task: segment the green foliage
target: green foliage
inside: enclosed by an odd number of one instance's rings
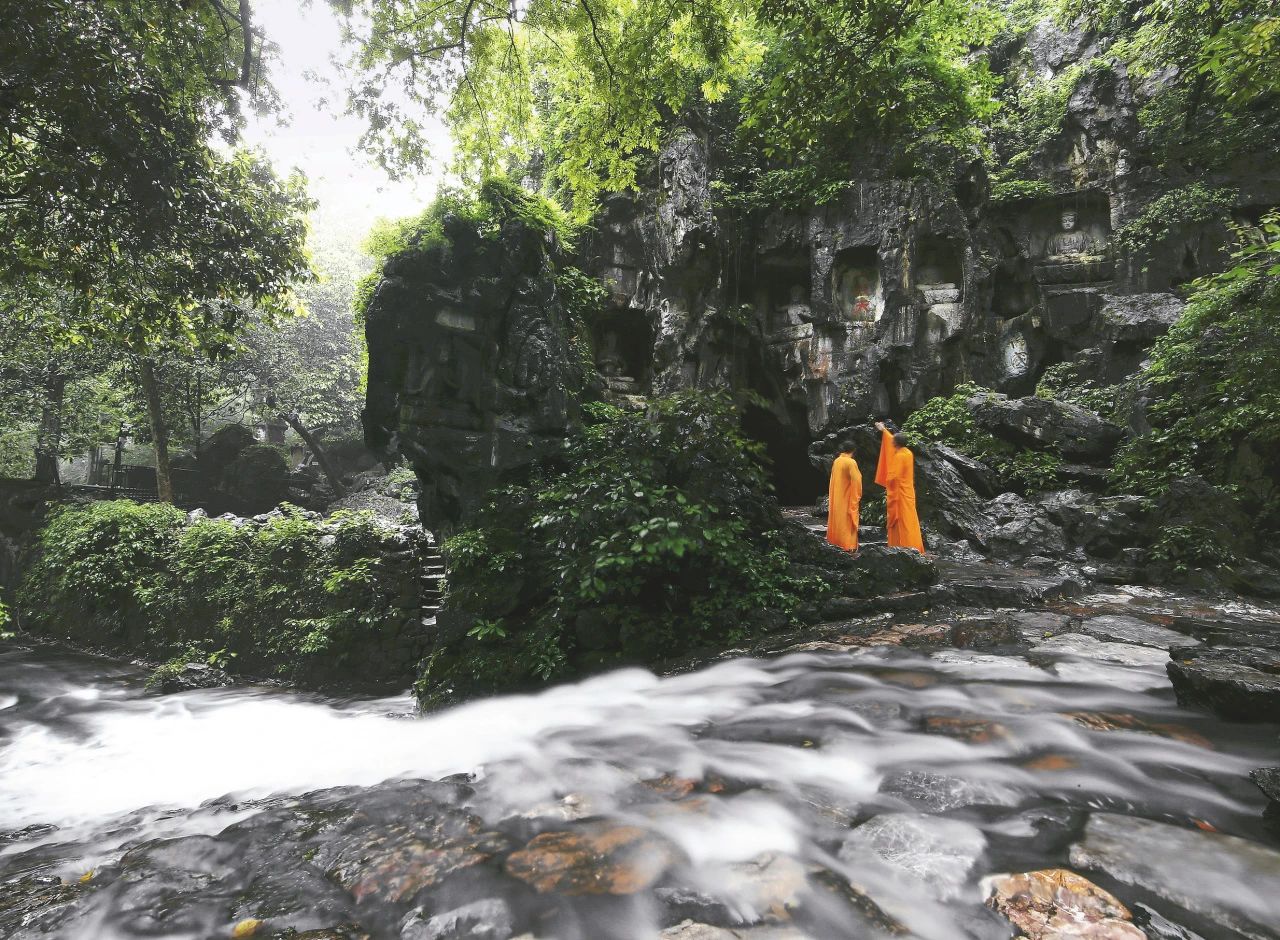
[[[307,680],[325,678],[377,682],[403,680],[414,664],[411,650],[397,662],[386,657],[403,625],[418,618],[415,561],[392,564],[387,557],[398,550],[397,536],[368,514],[338,514],[324,522],[313,521],[290,507],[261,526],[211,518],[187,522],[185,514],[171,506],[117,501],[62,508],[53,514],[39,535],[39,552],[21,591],[31,630],[72,637],[89,645],[143,652],[152,657],[235,665],[246,672]]]
[[[1185,574],[1194,568],[1205,568],[1213,570],[1237,561],[1236,555],[1216,538],[1216,534],[1197,526],[1164,526],[1150,550],[1151,559],[1168,566],[1177,574]]]
[[[1033,492],[1052,488],[1058,483],[1062,461],[1058,455],[1018,447],[998,439],[978,426],[966,404],[969,398],[987,391],[970,382],[956,387],[951,395],[932,398],[908,418],[903,427],[915,446],[931,443],[943,444],[988,465],[1005,484],[1024,492]]]
[[[568,444],[564,458],[526,484],[497,491],[471,527],[448,538],[443,547],[449,568],[448,607],[477,617],[468,635],[454,648],[437,652],[418,688],[422,699],[434,702],[460,690],[484,692],[561,677],[607,663],[673,657],[707,645],[743,638],[761,611],[790,611],[804,594],[821,590],[793,576],[776,534],[781,521],[760,462],[760,449],[740,433],[737,413],[725,396],[685,394],[654,401],[648,414],[629,413],[605,404],[588,405],[589,422]]]
[[[1054,365],[1045,370],[1035,391],[1037,398],[1054,399],[1074,404],[1091,411],[1108,420],[1116,420],[1122,399],[1123,384],[1101,386],[1085,376],[1081,365],[1070,360]]]
[[[1131,253],[1148,255],[1182,230],[1206,223],[1227,218],[1238,197],[1238,191],[1226,188],[1214,188],[1195,182],[1164,193],[1150,203],[1136,216],[1115,232],[1114,243],[1119,249]]]
[[[1043,181],[1012,178],[1003,178],[993,181],[990,199],[995,203],[1037,200],[1045,199],[1054,195],[1055,191],[1052,185]]]
[[[0,147],[0,224],[9,235],[0,249],[0,277],[31,297],[61,290],[78,300],[61,327],[72,335],[92,334],[140,345],[159,333],[171,339],[204,325],[195,305],[200,300],[231,295],[286,306],[288,282],[305,273],[302,212],[307,206],[300,180],[280,181],[262,157],[214,149],[212,137],[233,144],[242,123],[243,101],[262,110],[275,105],[273,91],[260,75],[262,44],[244,43],[251,27],[221,3],[106,0],[90,4],[66,0],[30,0],[5,11],[5,53],[0,58],[0,124],[6,129]]]
[[[425,251],[446,242],[445,219],[470,226],[482,238],[495,239],[507,223],[518,222],[553,239],[564,249],[571,248],[579,230],[571,219],[553,200],[527,190],[512,180],[499,176],[490,176],[472,190],[443,188],[424,213],[397,221],[379,220],[364,241],[363,249],[376,260],[374,269],[357,283],[352,302],[357,319],[362,320],[378,284],[387,259],[411,251]],[[562,272],[556,281],[586,313],[597,297],[586,285],[587,277],[579,272]]]
[[[1154,93],[1139,114],[1143,133],[1155,162],[1183,173],[1191,165],[1203,170],[1225,166],[1247,152],[1264,152],[1277,146],[1280,127],[1280,17],[1272,0],[1093,0],[1058,0],[1063,19],[1081,18],[1083,25],[1113,38],[1106,58],[1123,65],[1139,81],[1150,80]]]
[[[369,120],[364,143],[393,169],[421,166],[427,145],[417,110],[443,114],[451,129],[463,178],[476,179],[534,162],[547,191],[563,199],[580,221],[590,217],[602,193],[635,188],[675,117],[727,106],[753,155],[758,177],[748,182],[765,202],[779,191],[833,195],[846,183],[851,164],[866,164],[867,140],[878,140],[893,151],[892,172],[938,164],[938,153],[954,154],[978,143],[977,120],[990,111],[993,83],[983,57],[971,55],[1002,23],[997,4],[976,0],[873,0],[856,3],[809,0],[583,0],[570,4],[546,0],[517,5],[463,0],[330,0],[351,18],[352,110]],[[391,86],[407,89],[405,98],[383,94]]]
[[[1241,229],[1233,266],[1223,273],[1196,281],[1181,320],[1151,349],[1151,366],[1144,375],[1151,400],[1146,416],[1152,430],[1124,446],[1116,463],[1116,484],[1123,489],[1144,494],[1160,493],[1177,477],[1198,473],[1213,484],[1233,488],[1256,515],[1261,531],[1280,529],[1280,373],[1275,364],[1280,361],[1280,214],[1272,212],[1257,229]]]
[[[1052,186],[1034,178],[1037,161],[1061,133],[1067,115],[1070,98],[1080,81],[1091,71],[1108,67],[1100,59],[1084,63],[1077,63],[1048,78],[1033,72],[1014,70],[1000,95],[1001,105],[989,127],[989,151],[993,201],[1004,201],[1045,197],[1053,194]]]

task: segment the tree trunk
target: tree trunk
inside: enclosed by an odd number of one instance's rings
[[[346,495],[346,489],[326,453],[313,434],[302,423],[296,414],[281,412],[280,417],[296,431],[316,458],[335,493],[336,497],[340,498]]]
[[[168,442],[168,432],[163,413],[160,393],[154,370],[154,360],[145,357],[140,363],[140,379],[147,405],[156,457],[157,496],[160,501],[172,503],[174,499],[169,463]]]
[[[61,448],[62,410],[66,382],[65,375],[52,370],[47,379],[45,389],[46,394],[41,416],[41,422],[37,433],[35,479],[40,482],[59,485],[60,479],[58,462]]]

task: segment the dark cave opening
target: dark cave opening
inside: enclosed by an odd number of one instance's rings
[[[811,440],[808,431],[807,416],[803,407],[793,405],[788,410],[788,420],[782,420],[774,410],[749,404],[744,411],[742,426],[745,435],[764,445],[767,468],[778,499],[783,505],[812,505],[824,492],[825,481],[820,472],[809,462],[808,451]]]
[[[598,371],[608,379],[620,380],[634,384],[637,393],[646,393],[651,381],[650,366],[655,338],[654,327],[643,313],[629,309],[608,313],[592,325],[594,356]]]

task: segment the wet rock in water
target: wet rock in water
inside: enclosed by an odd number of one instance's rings
[[[1133,905],[1134,922],[1139,926],[1150,940],[1205,940],[1200,935],[1180,925],[1173,923],[1150,907],[1139,902]]]
[[[1068,615],[1047,611],[1014,611],[1006,615],[1024,640],[1037,643],[1062,633],[1071,632],[1072,618]]]
[[[659,935],[662,940],[811,940],[807,934],[791,926],[765,926],[738,928],[728,928],[688,920],[665,930]]]
[[[1103,712],[1074,711],[1062,713],[1081,726],[1093,731],[1128,731],[1165,737],[1207,749],[1213,749],[1213,743],[1203,736],[1183,726],[1171,723],[1158,723],[1150,722],[1130,714],[1118,712]]]
[[[1002,394],[985,392],[969,398],[966,405],[978,424],[996,436],[1018,445],[1055,450],[1067,459],[1086,462],[1104,461],[1110,458],[1123,436],[1121,428],[1076,405],[1061,401],[1030,396],[1013,400]]]
[[[314,862],[359,902],[374,901],[392,903],[408,901],[424,888],[437,884],[450,874],[485,862],[506,847],[506,840],[495,833],[481,831],[481,820],[460,810],[446,809],[425,818],[412,818],[402,823],[387,822],[374,827],[352,840],[341,840],[320,850]]]
[[[1074,872],[1064,869],[1045,870],[993,876],[983,881],[988,893],[987,904],[1007,918],[1021,935],[1036,940],[1056,940],[1076,937],[1094,940],[1143,940],[1146,935],[1131,922],[1132,916],[1128,909],[1109,893]]]
[[[678,850],[669,842],[655,833],[633,826],[598,823],[584,825],[576,829],[541,833],[505,860],[507,873],[531,886],[540,893],[558,893],[573,896],[600,894],[628,895],[643,890],[653,884],[678,857]]]
[[[1168,660],[1165,652],[1160,649],[1137,644],[1104,641],[1084,633],[1062,633],[1036,644],[1028,653],[1028,659],[1034,662],[1041,660],[1052,661],[1062,657],[1075,657],[1134,667],[1164,667]]]
[[[500,899],[493,898],[475,901],[449,911],[429,917],[420,910],[413,911],[405,918],[400,935],[401,940],[508,940],[514,932],[514,918],[508,905]]]
[[[18,929],[37,927],[46,922],[58,923],[66,907],[73,903],[89,889],[89,885],[76,882],[66,884],[58,877],[28,876],[0,883],[0,936],[17,936]]]
[[[991,743],[1002,740],[1008,740],[1010,736],[1007,727],[991,720],[960,716],[933,715],[925,718],[921,729],[927,733],[938,734],[980,744]]]
[[[1121,615],[1104,615],[1083,620],[1077,631],[1102,640],[1130,643],[1167,650],[1172,647],[1195,646],[1199,641],[1173,630],[1133,617]]]
[[[1013,788],[994,782],[968,779],[926,771],[904,770],[888,776],[881,784],[880,792],[901,797],[931,812],[943,812],[960,807],[977,805],[1016,806],[1021,800],[1021,795]]]
[[[1242,721],[1280,721],[1280,652],[1247,648],[1174,648],[1166,668],[1180,705],[1204,707],[1227,719]]]
[[[944,900],[960,893],[970,871],[985,850],[986,840],[979,828],[965,822],[914,813],[891,813],[877,816],[857,828],[844,842],[839,851],[840,860],[853,864],[872,856],[899,872],[918,880],[930,891]]]
[[[1250,778],[1269,800],[1268,804],[1263,813],[1263,819],[1268,828],[1273,834],[1280,835],[1280,767],[1257,768],[1250,772]]]
[[[770,852],[748,861],[731,865],[725,893],[732,896],[735,910],[753,912],[756,920],[768,917],[786,919],[789,911],[798,905],[807,885],[806,868],[791,856]]]
[[[1134,886],[1249,938],[1274,938],[1274,899],[1280,896],[1280,852],[1238,837],[1113,814],[1095,813],[1088,819],[1083,838],[1070,849],[1071,864],[1081,868],[1101,871],[1119,883]]]
[[[149,683],[155,690],[165,694],[229,686],[233,683],[231,676],[223,670],[204,663],[187,663],[177,670],[170,670],[163,666],[155,671]]]

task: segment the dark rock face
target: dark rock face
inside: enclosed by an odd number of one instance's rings
[[[517,221],[509,221],[495,239],[485,239],[461,221],[447,220],[445,242],[390,259],[366,314],[370,358],[369,394],[364,418],[368,443],[379,454],[399,453],[410,460],[423,483],[421,506],[424,525],[432,528],[454,524],[492,488],[536,459],[556,452],[578,412],[574,393],[583,379],[568,317],[552,275],[551,258],[556,248],[547,237]]]
[[[155,683],[156,690],[165,694],[226,686],[232,684],[232,679],[225,671],[206,664],[198,663],[187,663],[179,670],[171,672],[166,671],[159,674]]]
[[[1225,718],[1242,721],[1280,721],[1280,652],[1272,650],[1227,647],[1195,648],[1180,647],[1171,650],[1171,659],[1166,668],[1180,704],[1206,707]]]
[[[1070,403],[1036,397],[1013,399],[997,394],[973,396],[967,404],[979,425],[998,437],[1015,444],[1055,450],[1068,460],[1104,461],[1110,457],[1122,438],[1122,430],[1088,411]]]

